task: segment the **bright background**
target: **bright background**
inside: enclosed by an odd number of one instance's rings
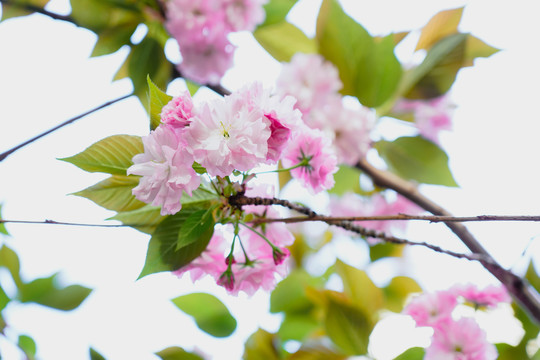
[[[189,281],[166,274],[153,275],[135,282],[144,262],[149,237],[132,229],[7,224],[12,237],[4,240],[20,255],[23,276],[28,280],[61,271],[61,280],[66,284],[77,283],[96,289],[78,310],[66,313],[34,305],[11,304],[4,312],[8,323],[18,334],[30,334],[37,342],[40,359],[88,359],[88,346],[92,346],[108,359],[158,359],[152,353],[173,345],[202,350],[216,360],[240,359],[245,339],[260,326],[270,331],[278,329],[279,317],[268,315],[268,295],[260,292],[253,297],[232,298],[210,281],[203,281],[194,286]],[[467,5],[460,28],[503,50],[490,58],[477,60],[474,67],[461,70],[452,91],[452,98],[457,105],[453,132],[442,133],[442,147],[449,153],[451,169],[461,188],[451,189],[435,186],[422,186],[421,191],[457,215],[506,214],[539,214],[539,172],[537,164],[540,78],[536,1],[476,0]],[[69,118],[131,91],[130,80],[110,82],[126,55],[125,51],[98,58],[89,58],[96,36],[89,31],[39,15],[0,22],[0,153]],[[148,128],[147,116],[136,98],[131,98],[78,121],[16,152],[0,164],[0,201],[5,219],[100,223],[113,214],[82,198],[67,195],[92,185],[105,176],[90,174],[57,159],[76,154],[100,139],[115,134],[146,135]],[[439,10],[464,5],[464,1],[405,1],[394,0],[363,2],[341,1],[346,10],[374,35],[419,28]],[[521,273],[532,254],[540,255],[540,226],[535,223],[490,223],[469,223],[470,229],[501,264]],[[457,282],[493,283],[494,279],[477,264],[455,259],[420,248],[411,248],[399,271],[417,278],[426,289],[443,289]],[[238,328],[231,338],[217,339],[201,333],[189,317],[175,308],[168,299],[194,291],[209,291],[225,301],[238,321]],[[281,68],[245,32],[231,37],[237,46],[236,65],[222,80],[226,87],[234,89],[249,81],[260,80],[270,87]],[[399,317],[400,328],[386,319],[375,332],[384,342],[374,342],[371,351],[376,359],[391,359],[404,348],[411,324]],[[412,241],[428,241],[455,251],[466,250],[443,225],[415,222],[405,236]],[[290,14],[290,19],[312,37],[319,1],[306,0],[299,3]],[[411,130],[393,121],[383,121],[379,130],[390,139]],[[365,255],[358,248],[342,258],[352,265],[365,266]],[[388,276],[384,264],[368,268],[369,272],[380,285]],[[69,13],[68,1],[53,0],[47,9],[61,13]],[[493,340],[499,335],[509,338],[519,332],[499,323],[496,328],[503,328],[503,334],[489,333]],[[183,83],[177,81],[168,89],[171,95],[177,94]],[[397,54],[408,60],[407,40]],[[8,278],[0,272],[0,282],[9,291]],[[425,333],[423,338],[414,342],[426,345]],[[10,344],[0,343],[5,352]],[[414,43],[414,33],[408,43]]]

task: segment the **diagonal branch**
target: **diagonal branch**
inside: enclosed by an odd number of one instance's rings
[[[446,226],[451,229],[458,238],[470,249],[472,253],[491,259],[490,263],[483,263],[484,267],[498,279],[507,289],[536,322],[540,324],[540,296],[536,290],[522,278],[503,268],[495,261],[487,251],[468,230],[464,225],[458,222],[445,222]],[[415,185],[391,173],[375,168],[364,159],[357,163],[356,167],[370,177],[376,185],[394,190],[401,195],[407,198],[421,207],[435,215],[442,216],[452,216],[451,213],[420,193]]]
[[[45,15],[53,19],[58,20],[69,22],[77,26],[79,26],[71,16],[57,14],[44,9],[38,6],[26,3],[25,4],[21,4],[7,0],[0,0],[0,4],[4,4],[10,6],[17,7],[26,10],[30,12],[41,13],[39,14]]]
[[[92,113],[132,96],[132,93],[113,100],[107,102],[84,113],[74,117],[46,131],[18,145],[0,154],[0,162],[16,151],[25,146],[30,144],[39,139],[51,133],[84,117]]]

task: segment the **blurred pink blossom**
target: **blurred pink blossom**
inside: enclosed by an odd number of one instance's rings
[[[443,324],[436,328],[433,336],[431,345],[426,349],[424,360],[493,360],[497,358],[497,350],[493,344],[487,342],[485,333],[472,318],[462,318],[456,321],[450,321]]]
[[[490,285],[483,289],[479,289],[475,284],[466,284],[464,285],[457,285],[452,289],[456,294],[458,296],[462,296],[465,300],[474,304],[479,307],[484,307],[492,308],[497,307],[498,304],[503,302],[508,303],[512,301],[511,297],[503,286]]]
[[[434,327],[451,321],[451,315],[457,304],[456,295],[450,291],[439,291],[432,293],[425,293],[420,295],[415,298],[407,305],[403,311],[403,313],[411,316],[415,321],[417,326],[429,326]]]
[[[262,6],[269,1],[267,0],[223,0],[227,22],[231,28],[232,31],[254,31],[256,26],[264,21],[265,17],[265,12]]]
[[[133,159],[134,164],[127,169],[127,174],[142,176],[138,184],[132,191],[136,198],[143,202],[150,203],[155,206],[161,206],[161,215],[177,213],[181,208],[180,200],[184,191],[190,195],[200,185],[200,178],[193,169],[193,156],[185,149],[186,145],[169,126],[159,126],[148,135],[143,137],[144,153],[135,155]]]

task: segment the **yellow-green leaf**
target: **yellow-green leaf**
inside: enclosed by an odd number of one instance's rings
[[[288,62],[294,54],[298,52],[305,53],[317,53],[317,45],[314,39],[309,38],[299,29],[294,25],[286,21],[282,21],[274,24],[258,28],[254,33],[254,36],[259,43],[278,61]]]
[[[126,175],[126,170],[133,164],[132,160],[133,156],[144,151],[141,137],[128,135],[114,135],[101,140],[95,143],[80,153],[71,157],[59,159],[71,163],[88,172],[102,172],[114,175]]]
[[[128,225],[140,231],[148,234],[152,234],[160,223],[166,218],[160,214],[161,208],[159,207],[149,205],[145,205],[145,206],[135,210],[121,212],[107,220],[114,220],[121,221],[123,224]]]
[[[136,176],[112,175],[112,176],[84,190],[74,193],[75,195],[87,198],[99,205],[107,209],[119,212],[135,210],[144,206],[147,204],[136,199],[132,193],[132,189],[139,184],[140,177]]]
[[[161,121],[161,113],[162,109],[173,97],[167,94],[154,84],[148,74],[147,79],[149,94],[150,125],[150,129],[153,130],[158,127]]]
[[[425,49],[427,50],[444,37],[457,33],[457,29],[462,17],[463,7],[446,10],[440,12],[433,16],[423,28],[418,42],[415,50]]]
[[[415,280],[409,277],[401,276],[397,276],[392,279],[389,284],[383,289],[385,297],[385,307],[389,310],[395,312],[401,312],[403,308],[405,301],[409,295],[413,293],[422,292],[421,288]]]
[[[376,312],[382,308],[384,300],[384,298],[382,290],[376,286],[365,272],[361,270],[346,264],[339,260],[337,260],[335,264],[336,273],[340,276],[343,282],[344,291],[349,297],[354,305],[360,308],[364,309],[367,317],[372,317],[374,321],[376,318]]]

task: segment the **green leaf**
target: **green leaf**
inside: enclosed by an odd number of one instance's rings
[[[18,256],[14,251],[5,245],[0,248],[0,266],[7,268],[11,275],[13,280],[17,287],[21,287],[23,284],[22,280],[20,276],[20,264]]]
[[[415,293],[422,292],[422,289],[415,280],[409,277],[401,276],[395,276],[390,282],[383,290],[385,297],[385,308],[391,311],[398,313],[402,311],[404,304],[406,300],[410,294]]]
[[[26,356],[27,360],[34,360],[35,358],[37,348],[36,345],[35,341],[30,337],[26,335],[20,335],[18,338],[18,342],[17,344],[19,348],[23,351]]]
[[[213,206],[207,210],[200,210],[193,213],[188,217],[180,229],[178,235],[178,239],[175,250],[177,251],[195,242],[201,241],[205,241],[205,237],[212,234],[215,225],[215,221],[212,213],[214,209]]]
[[[286,21],[285,21],[263,27],[259,27],[253,34],[256,39],[277,61],[289,62],[293,55],[298,52],[305,53],[317,53],[317,44],[314,39],[309,38],[298,28],[294,25]]]
[[[282,322],[278,331],[278,334],[283,341],[290,340],[294,340],[301,341],[320,327],[319,320],[315,319],[313,315],[309,313],[299,314],[294,313],[292,314],[286,314]]]
[[[373,262],[380,259],[388,257],[401,257],[403,253],[404,245],[399,244],[385,243],[378,243],[374,245],[370,245],[369,249],[370,253],[370,260]]]
[[[296,4],[297,0],[271,0],[263,6],[266,14],[264,23],[258,27],[262,27],[274,24],[283,21],[286,17],[292,7]]]
[[[119,212],[135,210],[144,207],[146,204],[136,199],[132,193],[132,189],[139,184],[140,177],[136,176],[114,175],[96,184],[81,191],[74,193],[75,195],[87,198],[99,205],[107,209]]]
[[[421,360],[424,358],[425,352],[424,348],[419,347],[415,347],[407,350],[394,359],[395,360]]]
[[[149,91],[149,98],[150,120],[150,125],[151,131],[158,127],[161,121],[161,116],[160,116],[162,109],[174,97],[168,95],[156,86],[152,81],[148,74],[147,80]]]
[[[365,313],[365,312],[349,304],[335,296],[327,296],[328,301],[324,323],[327,335],[337,346],[347,354],[352,355],[362,355],[367,353],[367,348],[369,341],[369,336],[373,328],[372,322]]]
[[[20,287],[19,288],[19,300],[24,303],[28,302],[32,302],[56,309],[66,311],[75,309],[85,300],[92,290],[80,285],[72,285],[62,288],[56,284],[56,279],[57,273],[49,277],[37,279]]]
[[[526,280],[539,292],[540,292],[540,278],[532,260],[531,260],[528,267],[527,271],[525,275]]]
[[[275,313],[281,312],[292,313],[306,312],[313,307],[313,305],[306,295],[305,290],[307,286],[321,286],[322,284],[321,280],[310,275],[302,269],[294,269],[288,276],[278,283],[276,287],[272,292],[270,298],[270,312]]]
[[[6,294],[4,290],[0,285],[0,312],[8,305],[11,300],[7,294]]]
[[[163,47],[159,41],[147,35],[139,44],[132,46],[132,50],[128,58],[128,74],[132,81],[135,93],[139,98],[144,107],[148,109],[149,104],[148,97],[148,85],[147,78],[149,76],[158,88],[165,88],[172,74],[172,65],[165,56]]]
[[[106,360],[104,356],[103,356],[98,352],[95,349],[91,348],[89,350],[90,360]]]
[[[160,272],[177,270],[190,262],[201,254],[206,248],[213,233],[213,227],[209,229],[195,241],[177,250],[178,236],[180,230],[188,218],[195,212],[202,209],[196,208],[183,208],[180,212],[164,219],[157,227],[152,236],[149,243],[145,264],[139,276],[139,279],[147,275]]]
[[[179,347],[169,347],[162,350],[155,354],[163,360],[204,360],[204,358],[198,355],[193,353],[187,352],[183,349]]]
[[[466,41],[465,49],[464,62],[464,66],[473,66],[473,60],[478,57],[488,57],[498,52],[498,49],[487,44],[474,36],[469,34]]]
[[[102,172],[114,175],[126,175],[126,170],[133,164],[132,159],[134,155],[144,152],[141,137],[128,135],[113,135],[95,143],[82,152],[71,157],[58,159],[69,162],[88,172]]]
[[[129,4],[125,1],[121,6],[117,3],[111,1],[95,0],[70,0],[70,3],[72,11],[70,15],[79,26],[94,31],[98,36],[101,32],[113,29],[123,25],[136,25],[143,21],[142,14],[135,3]]]
[[[209,208],[211,202],[216,200],[220,197],[217,194],[205,188],[203,184],[193,192],[191,198],[187,193],[182,194],[181,203],[184,208],[192,207],[205,208]]]
[[[34,7],[39,9],[43,9],[50,0],[19,0],[9,4],[1,2],[1,21],[16,17],[28,15],[35,12],[31,10],[28,10],[25,6],[29,5],[30,7]]]
[[[6,228],[4,223],[0,223],[0,234],[8,235],[9,237],[9,234]],[[2,219],[2,204],[0,204],[0,219]]]
[[[152,234],[160,223],[166,218],[160,214],[161,207],[157,207],[149,205],[145,205],[144,207],[131,211],[121,212],[114,216],[109,218],[108,220],[114,220],[121,221],[123,224],[128,225],[140,231],[148,234]]]
[[[219,299],[212,295],[204,293],[192,293],[172,299],[172,302],[181,310],[193,317],[198,327],[205,332],[216,337],[226,337],[231,335],[236,328],[237,323],[234,317],[232,316],[227,308]]]
[[[415,50],[423,49],[427,50],[440,40],[445,37],[453,34],[458,33],[458,26],[461,20],[463,11],[463,7],[453,9],[443,10],[432,17],[422,30]]]
[[[448,157],[444,151],[440,149],[437,145],[419,136],[415,137],[401,137],[391,142],[383,140],[376,143],[375,146],[380,155],[387,163],[391,171],[404,178],[410,180],[414,180],[420,183],[449,186],[453,187],[457,186],[448,166]]]
[[[342,278],[344,289],[344,293],[348,295],[354,305],[365,310],[365,315],[375,318],[376,312],[382,308],[384,300],[383,291],[375,285],[365,272],[356,268],[346,264],[339,260],[336,260],[335,267],[336,273]]]
[[[359,182],[359,177],[361,173],[358,169],[345,165],[340,165],[338,172],[334,174],[335,184],[333,188],[328,191],[329,193],[341,196],[348,192],[362,193]]]
[[[317,21],[317,39],[320,53],[337,67],[343,85],[342,94],[356,96],[364,106],[376,107],[381,105],[394,94],[397,89],[402,73],[402,68],[394,53],[394,37],[390,35],[377,41],[359,24],[345,13],[336,0],[324,0],[321,6]]]
[[[130,44],[130,39],[138,24],[135,21],[134,23],[122,24],[117,26],[104,29],[99,32],[98,39],[91,53],[91,57],[96,57],[113,53],[119,50],[122,46]]]
[[[242,359],[245,360],[279,360],[283,358],[280,356],[281,350],[279,341],[275,334],[272,334],[262,329],[258,329],[255,333],[250,336],[245,343],[244,353]]]

